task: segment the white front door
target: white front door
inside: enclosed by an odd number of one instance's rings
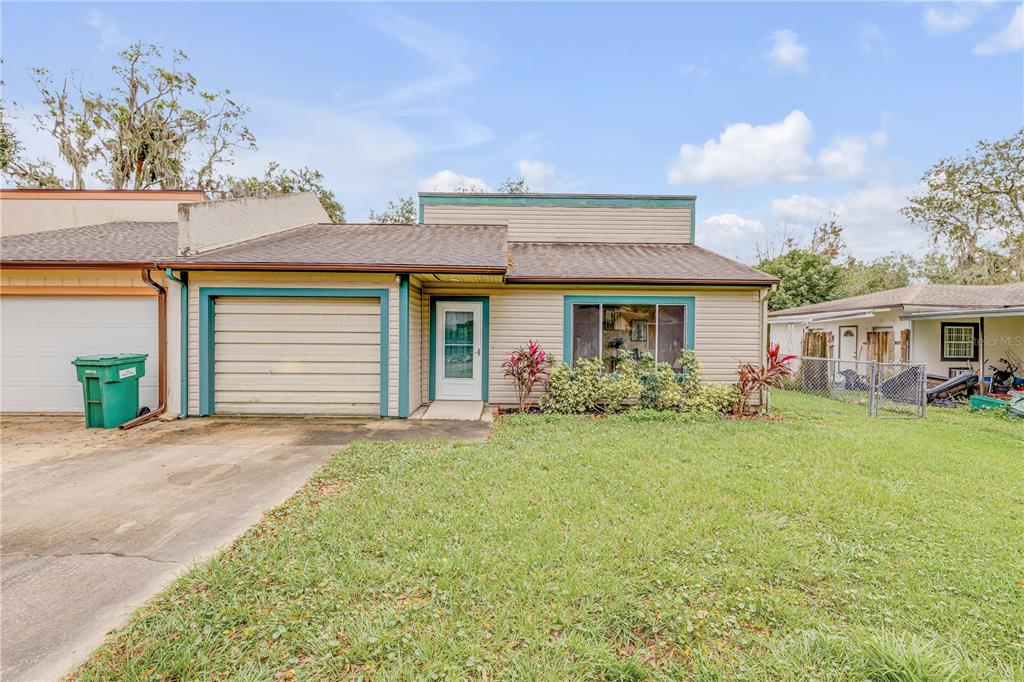
[[[840,338],[839,347],[839,359],[845,361],[852,361],[857,359],[858,341],[858,327],[854,326],[839,326],[839,333]]]
[[[481,346],[482,302],[438,301],[436,307],[435,330],[436,364],[435,368],[436,386],[435,398],[439,400],[482,400],[482,350]]]

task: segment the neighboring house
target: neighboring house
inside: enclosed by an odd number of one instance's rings
[[[191,190],[89,190],[40,189],[0,189],[0,235],[12,235],[120,221],[176,221],[178,204],[184,202],[194,202],[208,200],[204,192]]]
[[[771,312],[769,316],[771,340],[780,342],[785,353],[817,355],[845,360],[873,360],[881,362],[912,362],[925,364],[929,373],[950,377],[964,371],[982,369],[987,376],[989,365],[996,364],[1010,352],[1024,357],[1024,286],[1023,282],[1003,285],[945,285],[923,284]]]
[[[435,399],[515,404],[515,390],[500,366],[509,353],[533,338],[558,358],[601,357],[610,369],[620,353],[645,351],[673,363],[684,348],[694,348],[710,381],[733,382],[738,361],[759,362],[767,336],[766,296],[777,279],[694,245],[694,196],[421,193],[419,225],[331,224],[311,194],[184,205],[177,221],[98,226],[2,240],[0,257],[5,287],[12,272],[47,260],[48,267],[83,268],[83,259],[117,258],[137,269],[141,239],[159,252],[146,253],[151,269],[164,272],[171,302],[166,321],[167,407],[183,415],[240,414],[359,414],[407,417]],[[104,249],[94,249],[96,232],[121,235]]]
[[[206,201],[205,193],[194,191],[47,190],[0,190],[0,227],[3,235],[23,235],[3,242],[0,258],[9,262],[23,256],[32,261],[29,268],[5,264],[0,276],[0,317],[3,326],[0,342],[0,412],[74,412],[82,410],[81,390],[69,370],[71,357],[120,349],[149,354],[146,377],[141,382],[141,402],[152,407],[157,404],[158,298],[156,290],[145,283],[141,273],[159,257],[175,252],[177,239],[148,221],[161,221],[176,228],[179,203]],[[44,265],[39,259],[61,261]]]

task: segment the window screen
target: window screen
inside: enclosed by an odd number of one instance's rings
[[[573,363],[578,359],[595,358],[601,358],[600,342],[601,338],[601,306],[596,304],[573,305]]]
[[[944,360],[968,359],[973,360],[977,359],[976,348],[976,327],[972,325],[965,325],[943,324],[942,353]]]
[[[680,305],[660,305],[658,309],[657,326],[657,357],[660,362],[666,362],[672,365],[673,369],[678,372],[682,370],[681,358],[682,352],[685,347],[685,307]]]
[[[614,373],[620,358],[628,355],[638,359],[645,352],[653,355],[658,362],[667,362],[678,372],[682,367],[680,360],[683,349],[687,347],[685,309],[683,305],[618,303],[614,304],[574,304],[572,308],[572,361],[583,358],[596,358],[602,360],[605,370]]]

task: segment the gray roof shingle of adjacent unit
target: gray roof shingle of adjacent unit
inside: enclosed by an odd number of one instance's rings
[[[401,272],[460,271],[505,274],[510,281],[717,283],[774,284],[776,278],[692,244],[508,243],[505,225],[367,224],[314,224],[283,231],[190,256],[177,256],[177,224],[173,222],[132,222],[125,221],[4,237],[0,241],[0,262],[7,264],[43,262],[66,265],[91,264],[157,265],[196,269],[243,268],[389,270]]]
[[[751,283],[769,285],[779,281],[774,277],[695,245],[685,244],[566,243],[511,243],[510,248],[510,265],[507,277],[508,281],[540,281],[635,282],[654,281],[688,283]]]
[[[174,258],[174,263],[183,265],[234,264],[392,266],[404,269],[412,267],[428,269],[432,267],[485,269],[504,272],[507,265],[506,226],[500,225],[346,224],[308,225],[213,250],[195,256]]]
[[[163,258],[173,257],[177,250],[178,238],[178,227],[176,222],[146,222],[121,221],[25,234],[4,236],[0,241],[0,262],[27,262],[38,261],[76,263],[130,263],[149,264]]]
[[[988,307],[992,308],[1024,306],[1024,282],[999,285],[959,285],[921,284],[781,310],[770,313],[769,318],[806,314],[840,313],[850,311],[883,308],[920,307],[972,308]]]

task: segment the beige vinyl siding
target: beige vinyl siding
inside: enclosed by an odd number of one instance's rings
[[[398,416],[398,382],[399,378],[398,357],[398,289],[395,274],[345,274],[323,273],[241,273],[219,272],[191,272],[189,283],[189,336],[188,367],[189,415],[199,415],[199,288],[204,287],[279,287],[285,289],[290,287],[311,288],[385,288],[389,290],[389,415]],[[217,312],[221,309],[218,303]]]
[[[508,354],[531,339],[539,341],[547,352],[563,359],[563,296],[568,295],[642,295],[695,296],[694,344],[696,353],[704,366],[704,378],[710,381],[731,383],[735,381],[737,363],[741,361],[757,362],[763,334],[763,307],[759,289],[734,287],[713,288],[659,287],[638,288],[624,287],[609,288],[581,287],[576,288],[516,285],[501,287],[473,287],[461,285],[425,284],[422,311],[423,337],[421,353],[422,373],[422,400],[427,402],[429,390],[429,303],[432,296],[457,295],[490,296],[489,400],[493,403],[513,404],[516,398],[513,383],[503,376],[501,365]]]
[[[543,242],[659,243],[690,243],[692,207],[653,208],[643,207],[561,207],[527,206],[449,205],[435,205],[425,204],[423,208],[424,222],[440,224],[508,224],[508,241]]]
[[[419,278],[411,277],[409,291],[409,381],[408,394],[409,398],[408,413],[411,414],[420,406],[422,393],[421,380],[422,313],[422,286]]]
[[[353,414],[374,415],[380,413],[380,308],[378,299],[260,298],[224,298],[217,301],[215,320],[215,404],[217,414]]]
[[[141,278],[140,270],[54,269],[39,270],[5,269],[0,271],[0,286],[5,287],[11,286],[98,287],[136,287],[149,288]],[[160,278],[157,273],[154,278]]]

